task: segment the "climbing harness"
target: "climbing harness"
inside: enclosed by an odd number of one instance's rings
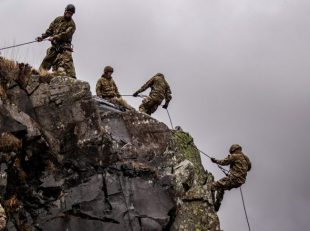
[[[37,42],[39,42],[35,40],[35,41],[28,42],[19,44],[6,47],[0,48],[0,52],[2,50],[4,50],[17,47],[26,45],[31,44]],[[47,40],[45,39],[43,40],[41,41],[43,41]]]

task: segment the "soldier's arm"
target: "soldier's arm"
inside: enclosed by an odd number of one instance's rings
[[[251,161],[250,161],[248,157],[247,156],[248,167],[248,171],[250,171],[252,167]]]
[[[138,93],[140,93],[144,91],[148,88],[152,86],[153,85],[154,77],[153,77],[143,85],[137,92]]]
[[[47,32],[43,33],[41,37],[43,38],[41,39],[44,39],[53,35],[55,26],[56,22],[57,24],[58,18],[57,18],[55,19],[54,19],[52,23],[51,23],[49,27],[46,31]]]
[[[165,94],[165,102],[166,100],[165,104],[169,104],[169,102],[170,102],[172,98],[170,86],[167,84],[167,88]]]
[[[221,160],[217,160],[216,163],[220,165],[224,166],[228,165],[232,163],[233,159],[231,155],[228,155],[225,159]]]
[[[72,37],[76,29],[75,25],[73,25],[69,27],[63,32],[53,36],[53,38],[57,41],[69,41]]]
[[[102,97],[101,88],[101,83],[100,78],[97,82],[96,87],[96,95],[100,97]]]
[[[118,88],[113,80],[113,84],[115,88],[116,96],[116,97],[120,97],[120,92],[119,94]]]

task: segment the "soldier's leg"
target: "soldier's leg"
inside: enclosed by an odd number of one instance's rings
[[[215,211],[218,211],[221,205],[221,203],[223,199],[225,191],[222,189],[218,189],[216,195],[216,200],[214,204],[214,207]]]
[[[115,97],[110,100],[110,101],[115,104],[119,105],[126,108],[130,110],[135,110],[133,107],[128,104],[126,100],[125,100],[121,97]]]
[[[146,113],[146,114],[150,115],[155,112],[157,108],[160,103],[159,103],[150,97],[145,97],[147,98],[143,99],[142,103],[139,107],[139,111],[142,112]]]
[[[45,73],[49,70],[50,70],[57,57],[58,53],[54,47],[50,47],[47,51],[45,56],[39,68],[40,75]]]
[[[216,190],[217,194],[216,195],[216,200],[214,204],[215,211],[218,211],[219,209],[224,196],[224,191],[227,190],[231,190],[232,188],[236,188],[240,186],[241,185],[237,183],[235,179],[229,176],[226,176],[218,181],[211,183],[210,187],[212,190]]]
[[[139,111],[150,115],[150,114],[147,109],[148,109],[148,106],[150,99],[151,101],[150,97],[145,97],[147,98],[144,98],[140,106],[139,107]]]
[[[210,183],[210,184],[209,188],[216,191],[220,189],[229,190],[231,189],[231,182],[230,177],[225,177],[217,181]]]
[[[224,194],[224,190],[230,190],[231,188],[231,181],[230,177],[225,177],[219,180],[220,181],[213,182],[208,185],[208,188],[213,191],[216,191],[216,198],[214,201],[214,207],[215,211],[218,211],[220,207],[221,203],[223,199]]]
[[[53,67],[53,68],[57,73],[58,75],[72,77],[72,78],[76,78],[75,68],[74,65],[72,55],[72,51],[67,49],[66,49],[57,55],[57,58]]]
[[[6,226],[7,220],[6,212],[5,211],[2,205],[0,203],[0,230],[4,230]]]

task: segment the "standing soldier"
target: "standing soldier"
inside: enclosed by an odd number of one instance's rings
[[[158,73],[148,81],[137,91],[132,96],[137,97],[139,93],[144,92],[147,88],[151,87],[151,91],[148,97],[144,98],[141,105],[139,107],[139,111],[147,114],[150,115],[156,111],[158,107],[165,98],[165,103],[163,106],[163,108],[167,109],[170,101],[172,99],[170,87],[166,80],[165,79],[164,75],[160,73]]]
[[[213,182],[208,185],[208,189],[213,191],[217,191],[216,198],[214,205],[215,210],[218,211],[224,196],[224,190],[229,190],[233,188],[237,188],[244,184],[246,180],[247,172],[251,170],[251,163],[249,159],[242,151],[242,147],[237,144],[233,144],[229,149],[230,154],[226,158],[222,160],[218,160],[214,158],[211,158],[211,161],[217,164],[225,166],[226,165],[230,165],[230,170],[229,174],[225,177],[215,182]]]
[[[112,78],[112,74],[114,70],[111,66],[107,66],[104,68],[104,72],[101,77],[97,82],[96,87],[96,95],[114,104],[119,105],[128,109],[133,109],[120,95],[117,87],[113,79]]]
[[[43,39],[48,38],[52,45],[47,51],[47,53],[40,66],[39,70],[42,75],[52,68],[52,70],[57,72],[57,74],[74,78],[76,78],[76,75],[72,57],[72,53],[73,51],[71,43],[72,41],[72,37],[76,29],[76,27],[72,17],[75,12],[75,6],[71,4],[68,4],[65,9],[64,16],[60,16],[55,19],[50,25],[46,32],[40,36],[35,39],[39,42],[43,41]]]

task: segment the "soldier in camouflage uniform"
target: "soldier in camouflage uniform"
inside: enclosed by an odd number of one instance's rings
[[[72,16],[75,12],[75,8],[73,4],[69,4],[65,9],[64,16],[59,16],[51,23],[49,27],[43,35],[35,39],[39,42],[43,41],[43,39],[48,38],[52,45],[47,51],[47,53],[40,66],[39,71],[43,74],[52,68],[58,75],[67,76],[74,78],[76,78],[76,75],[72,57],[72,52],[73,52],[71,43],[72,41],[72,37],[76,29]]]
[[[209,189],[213,191],[217,191],[216,200],[214,204],[215,209],[217,212],[219,208],[223,199],[224,193],[225,190],[229,190],[233,188],[237,188],[244,184],[246,180],[247,172],[251,170],[251,163],[249,159],[242,151],[242,147],[237,144],[233,144],[229,149],[230,154],[226,158],[222,160],[218,160],[214,158],[211,158],[211,161],[217,164],[225,166],[226,165],[230,165],[230,170],[229,174],[225,177],[215,182],[210,183],[208,186]]]
[[[96,87],[96,95],[114,104],[119,105],[128,109],[133,110],[134,108],[129,105],[120,95],[117,87],[113,79],[112,78],[112,74],[114,70],[111,66],[107,66],[104,68],[104,72],[101,77],[97,82]]]
[[[165,98],[165,103],[163,106],[163,108],[167,109],[170,101],[172,99],[170,87],[166,80],[165,79],[164,75],[160,73],[158,73],[148,81],[137,91],[132,96],[137,97],[139,93],[144,92],[147,88],[151,88],[151,91],[148,97],[144,98],[141,105],[139,107],[139,111],[147,114],[150,115],[156,111],[158,107],[162,102]]]

